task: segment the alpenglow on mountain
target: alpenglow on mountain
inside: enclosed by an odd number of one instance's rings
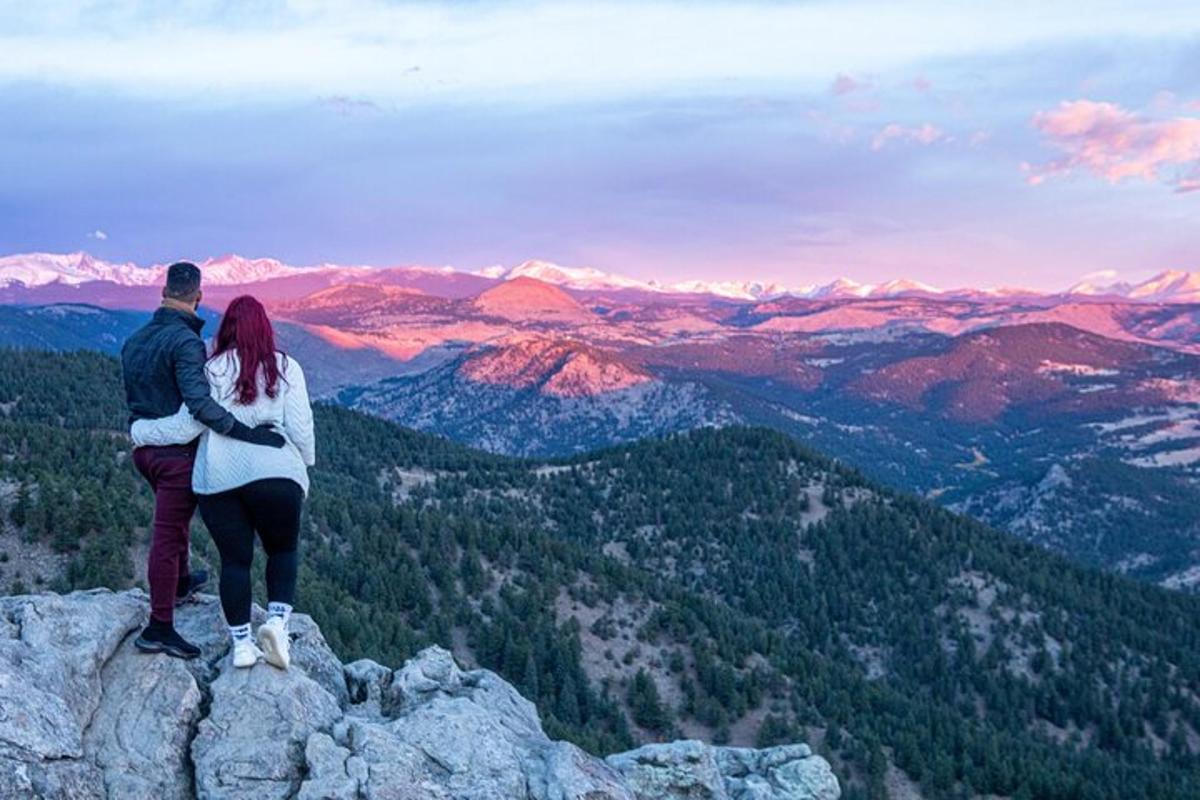
[[[687,293],[539,261],[478,274],[442,268],[294,267],[229,257],[206,263],[205,315],[211,319],[234,296],[250,292],[268,304],[284,347],[303,362],[321,398],[494,452],[530,456],[559,456],[699,427],[744,423],[769,426],[849,462],[889,485],[904,488],[1083,561],[1181,590],[1200,589],[1200,345],[1200,303],[1163,301],[1191,296],[1188,273],[1171,273],[1140,287],[1088,287],[1086,293],[1043,295],[1020,292],[935,293],[903,281],[869,291],[841,281],[806,296],[776,294],[777,288],[687,287]],[[160,300],[158,284],[86,279],[132,271],[139,282],[153,271],[106,264],[78,255],[5,259],[0,284],[0,344],[55,350],[90,348],[112,352]],[[766,299],[738,299],[737,294],[770,294]]]
[[[1117,297],[1146,302],[1200,302],[1200,274],[1168,269],[1138,284],[1081,282],[1059,293],[1020,289],[987,289],[980,287],[941,288],[900,277],[877,284],[864,284],[842,276],[827,283],[788,286],[774,281],[688,280],[668,283],[636,279],[588,267],[567,267],[545,261],[529,260],[511,268],[493,267],[462,273],[500,281],[525,277],[576,290],[632,290],[668,294],[703,294],[742,300],[754,300],[785,296],[805,298],[881,298],[911,295],[959,297],[987,296],[1000,297],[1031,297],[1056,294]],[[165,265],[140,266],[129,262],[117,264],[103,261],[83,252],[67,254],[31,253],[0,257],[0,286],[18,284],[29,288],[55,283],[79,285],[96,280],[127,286],[148,286],[162,281]],[[323,263],[309,266],[292,266],[271,258],[246,258],[234,254],[198,261],[207,281],[215,285],[244,284],[323,273],[336,282],[362,277],[372,270],[394,268]],[[456,272],[451,267],[402,267],[437,272]]]

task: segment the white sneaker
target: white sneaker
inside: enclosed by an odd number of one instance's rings
[[[234,668],[246,668],[253,667],[257,662],[264,655],[251,639],[247,638],[234,641],[233,650],[232,661]]]
[[[258,642],[267,663],[284,670],[288,669],[290,662],[290,642],[286,626],[281,617],[273,616],[259,627],[257,634]]]

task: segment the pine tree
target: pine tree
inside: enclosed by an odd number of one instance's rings
[[[628,701],[631,715],[635,723],[649,731],[661,734],[667,733],[671,725],[670,714],[662,703],[656,683],[644,668],[639,668],[632,681],[628,693]]]
[[[31,505],[31,494],[30,485],[28,479],[22,479],[18,489],[16,499],[10,511],[10,518],[13,524],[19,528],[24,528],[29,518],[29,514]]]

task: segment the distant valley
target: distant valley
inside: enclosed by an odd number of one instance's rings
[[[304,363],[315,388],[326,399],[496,452],[540,456],[560,455],[691,428],[746,423],[774,427],[848,462],[883,482],[918,493],[1080,560],[1183,589],[1200,587],[1200,302],[1197,275],[1168,272],[1139,286],[1083,287],[1052,295],[1020,291],[938,290],[903,280],[868,288],[847,281],[790,291],[760,283],[663,287],[539,262],[476,274],[424,268],[293,267],[230,257],[204,265],[212,309],[246,291],[271,304],[285,347]],[[62,256],[0,258],[0,344],[46,349],[93,348],[113,352],[156,302],[152,271]]]

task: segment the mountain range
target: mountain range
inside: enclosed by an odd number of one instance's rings
[[[742,300],[759,300],[787,296],[811,299],[832,298],[881,298],[907,296],[1008,299],[1046,297],[1120,298],[1153,303],[1200,302],[1200,273],[1169,269],[1139,283],[1082,281],[1060,292],[1044,292],[1008,287],[943,289],[903,277],[876,284],[861,283],[842,276],[826,283],[789,286],[773,281],[747,280],[687,280],[664,284],[653,280],[642,280],[587,267],[568,267],[541,260],[529,260],[510,268],[495,266],[469,272],[446,267],[383,267],[326,263],[296,267],[271,258],[250,258],[229,254],[198,261],[208,285],[221,286],[300,278],[337,283],[365,279],[374,282],[389,271],[461,277],[470,276],[495,281],[528,278],[574,290],[589,292],[631,290],[664,294],[698,294]],[[83,251],[67,254],[31,253],[0,257],[0,286],[18,286],[28,289],[52,285],[73,286],[100,281],[126,287],[154,286],[162,283],[167,265],[140,266],[131,262],[113,263],[98,259]]]
[[[678,431],[743,423],[773,427],[858,467],[874,479],[913,492],[1089,563],[1186,590],[1200,585],[1200,303],[1161,301],[1189,297],[1196,277],[1170,273],[1138,287],[1086,288],[1058,295],[1009,292],[939,293],[894,283],[883,297],[842,284],[817,297],[769,293],[767,299],[741,299],[712,291],[670,289],[539,262],[478,274],[417,267],[293,267],[229,257],[205,263],[206,301],[215,310],[236,294],[251,292],[269,304],[284,346],[304,363],[311,385],[322,398],[495,452],[540,457],[564,455]],[[10,280],[0,291],[0,344],[62,350],[89,348],[114,352],[157,300],[154,282],[114,281],[116,267],[74,255],[4,258],[0,275],[46,276],[56,268],[73,277],[39,283]]]

